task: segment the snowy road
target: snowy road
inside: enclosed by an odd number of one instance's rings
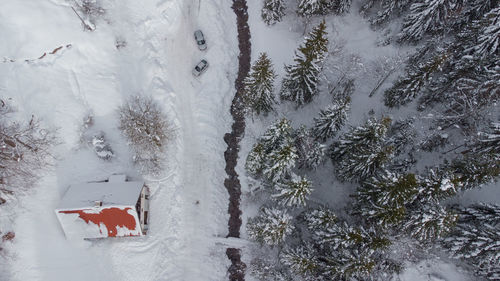
[[[237,68],[237,50],[235,17],[228,2],[220,0],[209,1],[191,0],[110,1],[106,5],[106,20],[98,21],[95,32],[83,32],[79,23],[66,1],[10,0],[0,3],[0,26],[5,27],[5,37],[10,43],[0,48],[1,54],[7,57],[22,58],[38,57],[42,50],[50,50],[62,43],[71,43],[73,47],[57,56],[33,65],[20,62],[0,65],[0,93],[19,107],[19,118],[33,114],[42,117],[50,126],[60,128],[62,144],[58,147],[56,169],[48,173],[38,187],[20,201],[20,211],[0,221],[1,229],[10,227],[17,233],[14,243],[7,249],[9,256],[0,260],[0,265],[11,270],[3,275],[8,280],[225,280],[229,263],[225,256],[225,249],[214,237],[226,237],[228,196],[223,184],[225,175],[223,152],[226,147],[222,137],[229,129],[231,118],[229,110],[234,92],[233,85]],[[128,151],[116,128],[116,108],[128,95],[151,95],[164,109],[175,128],[175,136],[167,151],[168,168],[160,179],[148,178],[152,192],[150,230],[148,236],[135,239],[118,239],[79,244],[66,241],[52,211],[68,184],[102,178],[113,172],[137,173],[129,161]],[[79,144],[80,123],[89,111],[94,112],[95,127],[105,131],[118,155],[110,164],[97,160],[90,151]],[[210,68],[200,78],[191,77],[191,68],[202,58],[209,60]],[[209,49],[204,52],[198,51],[193,38],[193,30],[203,29]],[[127,41],[126,48],[115,49],[115,37]]]

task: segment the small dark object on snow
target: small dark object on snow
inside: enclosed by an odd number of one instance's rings
[[[15,237],[15,233],[10,231],[11,232],[9,232],[2,236],[2,242],[8,241],[12,241]]]

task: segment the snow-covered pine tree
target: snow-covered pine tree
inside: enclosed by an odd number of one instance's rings
[[[474,48],[476,56],[483,58],[494,55],[499,55],[500,41],[500,7],[496,7],[484,16],[482,20],[483,29],[478,39],[478,43]]]
[[[338,220],[338,219],[334,212],[328,208],[324,207],[319,207],[321,208],[309,211],[304,214],[304,219],[307,224],[307,227],[312,231],[321,230],[330,228],[334,227]]]
[[[491,154],[498,159],[500,159],[500,122],[491,122],[489,130],[485,132],[480,132],[478,140],[473,144],[468,153],[473,154],[479,153],[480,154]]]
[[[328,42],[325,22],[323,21],[310,32],[303,45],[299,47],[294,59],[295,64],[285,66],[285,77],[282,82],[282,87],[280,95],[281,99],[295,102],[299,106],[309,103],[318,92],[317,85],[319,81],[319,74],[321,71],[323,61],[327,52],[327,46]]]
[[[262,208],[258,216],[248,220],[247,226],[247,230],[250,237],[251,238],[261,243],[269,245],[277,245],[282,243],[287,236],[291,234],[294,228],[292,221],[292,217],[286,211],[274,208]]]
[[[272,151],[267,155],[268,159],[265,167],[263,171],[264,176],[272,183],[275,184],[282,181],[291,175],[291,170],[295,167],[296,161],[298,157],[295,146],[294,147],[293,139],[289,138],[278,148]]]
[[[462,187],[459,178],[448,170],[439,168],[435,168],[433,169],[429,169],[425,177],[419,177],[420,186],[418,198],[418,201],[424,203],[433,202],[437,202],[444,199],[448,198],[456,194]]]
[[[355,196],[357,200],[357,207],[355,212],[366,218],[373,220],[376,223],[384,227],[396,225],[402,222],[408,213],[407,206],[416,201],[419,190],[419,180],[415,174],[397,174],[390,171],[385,171],[378,175],[370,178],[362,183]]]
[[[380,2],[380,8],[377,12],[375,16],[371,20],[371,25],[379,25],[385,23],[392,18],[400,16],[402,12],[407,11],[409,7],[414,1],[410,0],[382,0],[380,1],[368,0],[363,6],[361,10],[362,13],[366,13],[372,7],[375,2]]]
[[[332,105],[328,106],[325,110],[321,110],[318,117],[314,119],[315,125],[314,123],[313,132],[314,136],[319,140],[323,142],[332,137],[336,132],[340,130],[345,123],[347,119],[350,106],[350,97],[347,97],[346,99],[334,101]]]
[[[263,143],[256,143],[253,147],[249,154],[248,154],[245,165],[245,168],[248,173],[254,177],[258,177],[262,172],[265,166],[266,162],[266,157],[265,150],[262,144]]]
[[[293,131],[290,120],[286,119],[287,118],[282,118],[271,124],[264,134],[260,137],[259,141],[264,147],[267,155],[272,151],[280,147],[285,141],[292,137]]]
[[[424,35],[437,32],[442,31],[448,21],[461,7],[461,1],[455,0],[422,0],[419,2],[411,5],[409,14],[405,19],[403,23],[403,28],[399,36],[399,40],[403,42],[415,42],[421,39]]]
[[[289,248],[284,250],[280,255],[280,262],[285,265],[289,267],[293,273],[298,274],[305,277],[310,279],[314,278],[317,274],[320,265],[315,254],[312,246],[310,245],[302,246],[302,245],[295,248]]]
[[[275,260],[268,259],[264,259],[260,257],[252,260],[249,267],[249,271],[250,275],[260,281],[287,281],[291,278],[281,270]]]
[[[332,145],[331,156],[337,172],[337,176],[342,180],[347,181],[352,181],[358,179],[365,179],[384,166],[392,157],[392,147],[385,144],[387,131],[391,122],[390,118],[385,117],[380,120],[371,118],[362,126],[357,127],[340,137],[339,141]]]
[[[278,22],[280,22],[285,15],[285,9],[286,5],[284,0],[264,0],[264,4],[262,9],[261,12],[261,16],[264,22],[268,25],[272,25]]]
[[[397,80],[392,87],[385,91],[384,96],[384,102],[387,107],[395,107],[406,104],[414,99],[419,93],[432,79],[434,73],[440,70],[443,65],[447,60],[449,56],[445,53],[441,53],[436,55],[429,60],[422,63],[413,64],[413,62],[419,57],[414,56],[410,61],[407,67],[405,77]]]
[[[297,162],[299,168],[314,169],[318,166],[323,162],[326,149],[326,146],[317,141],[312,135],[311,131],[306,128],[305,126],[301,126],[296,132],[295,141],[295,145],[297,149],[298,158]]]
[[[325,15],[331,12],[334,7],[335,1],[337,0],[300,0],[298,3],[297,13],[299,16],[306,17],[310,17],[314,15]]]
[[[484,184],[491,183],[498,180],[500,175],[500,159],[496,158],[491,155],[484,154],[467,156],[462,159],[455,159],[447,168],[454,173],[458,182],[463,190],[467,190],[479,187]]]
[[[481,204],[467,207],[461,207],[454,209],[459,213],[459,218],[456,226],[449,236],[441,241],[443,246],[451,252],[452,256],[472,265],[476,273],[490,280],[500,280],[500,274],[500,239],[500,206],[496,205]]]
[[[243,82],[244,86],[244,94],[242,99],[248,109],[253,111],[257,114],[263,113],[264,115],[273,110],[273,105],[275,104],[274,91],[274,80],[276,76],[271,62],[266,53],[261,53],[258,59],[254,64],[250,72]]]
[[[431,242],[448,234],[453,228],[457,220],[457,215],[435,202],[431,202],[430,204],[422,205],[417,209],[413,210],[409,215],[402,228],[409,233],[413,237],[422,242]]]
[[[302,176],[293,175],[290,180],[279,184],[275,187],[278,193],[271,196],[276,200],[282,205],[288,207],[293,207],[306,206],[308,197],[313,192],[312,186],[312,182],[306,178]]]
[[[333,12],[338,15],[340,15],[348,13],[350,9],[352,0],[335,0],[333,6]]]

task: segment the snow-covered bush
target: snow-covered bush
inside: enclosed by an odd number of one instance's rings
[[[162,161],[167,143],[167,141],[173,137],[173,132],[165,116],[161,110],[158,104],[155,103],[151,97],[139,96],[135,96],[128,99],[125,104],[119,107],[118,111],[120,123],[119,128],[127,139],[134,153],[134,161],[141,166],[144,172],[157,173],[161,170]]]
[[[12,193],[19,189],[31,187],[38,178],[40,171],[50,166],[50,149],[57,144],[56,133],[54,130],[43,128],[39,121],[33,115],[30,121],[26,123],[22,123],[12,120],[10,115],[13,111],[6,103],[0,100],[0,195],[3,193]]]
[[[106,140],[103,132],[99,132],[99,133],[95,135],[91,138],[90,143],[92,146],[97,156],[101,159],[105,160],[109,160],[114,157],[114,153],[110,145]]]

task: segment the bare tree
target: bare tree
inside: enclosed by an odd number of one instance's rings
[[[0,104],[0,194],[4,193],[13,194],[16,190],[30,188],[39,177],[39,172],[50,164],[50,154],[49,149],[57,143],[56,138],[55,131],[42,128],[39,121],[33,116],[27,124],[15,122],[10,120],[9,116],[13,111],[5,102],[1,101]]]
[[[134,161],[141,166],[144,172],[157,174],[161,169],[166,143],[171,138],[173,131],[168,123],[166,118],[158,105],[153,101],[151,97],[136,96],[128,99],[118,110],[120,122],[119,128],[127,139],[129,144],[132,148],[134,155]]]

